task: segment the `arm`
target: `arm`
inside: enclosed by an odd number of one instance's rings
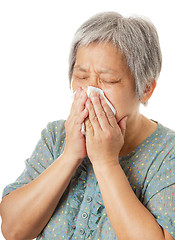
[[[94,171],[96,175],[102,195],[105,207],[110,221],[114,231],[118,239],[125,240],[125,239],[130,240],[141,240],[139,239],[148,240],[163,240],[165,239],[170,240],[174,240],[169,234],[169,238],[166,238],[162,229],[156,221],[154,217],[144,206],[138,199],[134,193],[122,169],[119,164],[114,165],[94,166]]]
[[[88,112],[84,109],[87,96],[83,91],[79,91],[75,96],[74,102],[73,102],[70,114],[65,124],[66,132],[66,145],[63,154],[57,159],[41,174],[31,182],[15,190],[3,198],[3,199],[0,205],[0,214],[2,218],[2,231],[6,239],[13,240],[33,239],[38,236],[49,220],[53,213],[61,197],[69,183],[74,172],[81,163],[82,160],[86,155],[85,139],[81,132],[82,123],[87,116]],[[46,145],[51,145],[48,143],[43,143],[43,148],[46,148]],[[38,164],[36,158],[34,163]],[[40,156],[40,152],[35,155]],[[38,151],[40,150],[41,146],[39,146]]]
[[[118,158],[120,150],[124,142],[124,137],[126,125],[126,118],[122,119],[118,124],[111,111],[103,99],[101,99],[101,105],[98,96],[92,96],[91,101],[87,101],[87,107],[89,111],[89,119],[86,120],[86,137],[87,151],[95,172],[108,216],[116,236],[121,240],[134,240],[138,239],[149,240],[172,240],[173,238],[159,226],[152,214],[145,208],[135,195],[119,163]]]
[[[37,178],[28,184],[20,188],[15,190],[3,198],[0,207],[0,211],[2,219],[2,231],[6,239],[32,239],[36,237],[42,230],[45,226],[50,218],[69,182],[73,173],[77,167],[77,162],[73,159],[69,159],[63,154],[47,169]]]

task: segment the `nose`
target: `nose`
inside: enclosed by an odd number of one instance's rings
[[[89,85],[90,86],[102,89],[102,86],[101,86],[99,77],[96,75],[91,75],[86,79],[82,79],[81,81],[77,81],[73,79],[72,80],[71,84],[71,88],[74,92],[75,91],[80,87],[86,91],[87,93],[87,89]]]
[[[100,88],[99,83],[99,78],[96,76],[91,76],[91,78],[90,76],[88,80],[86,80],[86,81],[83,85],[82,87],[86,90],[87,90],[88,86],[97,87],[95,88]]]

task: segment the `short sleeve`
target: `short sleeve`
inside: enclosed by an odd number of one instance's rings
[[[170,152],[169,152],[161,163],[156,173],[151,177],[149,182],[145,193],[144,204],[147,208],[154,216],[159,225],[172,235],[175,239],[175,159],[174,150]],[[151,171],[147,174],[151,175]],[[156,163],[153,164],[156,165]]]
[[[56,121],[48,124],[46,128],[42,130],[41,135],[41,137],[32,154],[30,158],[28,158],[25,162],[25,168],[21,175],[18,177],[14,183],[10,184],[4,189],[3,194],[3,198],[5,196],[14,190],[21,187],[30,182],[36,178],[50,166],[59,156],[63,152],[65,143],[65,130],[64,125],[65,121],[63,120],[59,120],[61,121]]]

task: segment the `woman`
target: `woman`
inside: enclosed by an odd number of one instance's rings
[[[161,68],[161,53],[157,33],[154,27],[149,21],[138,18],[124,18],[116,12],[106,12],[94,16],[84,23],[75,34],[70,54],[70,61],[69,76],[72,89],[75,93],[74,99],[69,117],[66,121],[58,121],[48,124],[47,128],[43,130],[41,138],[30,158],[26,160],[26,167],[23,173],[16,181],[5,188],[0,208],[2,220],[2,231],[6,239],[31,239],[37,237],[37,239],[113,239],[170,240],[175,239],[174,190],[175,190],[174,163],[175,151],[174,153],[175,135],[173,131],[154,121],[148,119],[139,113],[139,104],[146,104],[154,91]],[[87,86],[99,87],[116,110],[115,116],[103,97],[94,91],[87,97]],[[81,131],[84,122],[87,135],[84,136]]]

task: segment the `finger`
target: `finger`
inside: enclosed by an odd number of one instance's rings
[[[92,103],[90,99],[88,99],[86,103],[86,106],[88,110],[89,114],[89,118],[90,124],[88,121],[89,125],[88,123],[87,128],[88,130],[88,127],[92,127],[94,132],[95,132],[95,129],[99,129],[99,128],[101,129],[100,125],[98,121],[97,115],[96,114]]]
[[[71,128],[76,129],[76,131],[80,131],[81,133],[82,124],[87,117],[88,115],[88,110],[85,106],[86,101],[88,97],[87,96],[86,92],[81,88],[79,88],[76,92],[74,96],[74,100],[72,104],[69,116],[66,122],[67,122],[67,125]]]
[[[79,88],[76,92],[74,98],[74,100],[72,104],[71,111],[79,113],[85,109],[85,104],[87,100],[88,97],[86,91],[81,88]]]
[[[91,123],[89,118],[90,117],[86,118],[84,124],[85,124],[85,128],[86,136],[90,135],[94,136],[94,131]]]
[[[101,103],[107,117],[107,119],[109,123],[111,126],[112,127],[114,128],[118,126],[116,117],[115,116],[113,112],[106,101],[103,95],[100,95],[100,97]]]
[[[74,121],[74,124],[79,125],[81,131],[82,125],[83,123],[88,116],[89,112],[88,114],[88,109],[86,108],[79,114],[80,115],[76,117]]]
[[[125,136],[126,130],[127,118],[129,117],[126,116],[120,120],[118,124],[121,130],[123,136]]]
[[[77,99],[80,94],[81,90],[82,90],[80,86],[74,93],[74,99]]]
[[[103,129],[107,129],[105,128],[109,127],[109,123],[106,116],[105,112],[101,104],[101,102],[99,96],[96,92],[92,92],[90,95],[90,98],[92,102],[94,110],[96,114],[99,124],[102,130]]]
[[[80,131],[81,133],[82,125],[83,123],[88,116],[88,109],[86,108],[78,115],[69,115],[68,119],[66,121],[66,125],[75,130],[76,128],[76,131]]]

